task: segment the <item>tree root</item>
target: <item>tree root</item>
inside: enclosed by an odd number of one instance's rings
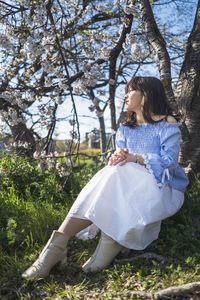
[[[162,299],[162,300],[167,299],[165,300],[173,299],[170,297],[186,295],[187,294],[191,294],[195,292],[200,292],[200,282],[193,282],[191,283],[185,284],[183,285],[170,287],[166,289],[161,290],[154,293],[153,298],[153,299],[157,300]]]
[[[181,296],[183,297],[188,295],[189,296],[197,293],[199,298],[195,298],[196,299],[200,299],[200,281],[196,282],[194,282],[177,286],[173,286],[165,289],[159,290],[153,293],[154,292],[129,291],[130,300],[133,297],[141,297],[138,299],[164,300],[170,300],[177,296]],[[154,259],[158,261],[163,264],[167,262],[167,258],[164,257],[160,255],[150,252],[124,259],[115,259],[115,262],[131,262],[141,258],[150,259]]]
[[[115,262],[129,262],[134,261],[141,258],[150,259],[155,259],[161,263],[162,264],[166,263],[167,262],[167,258],[164,257],[160,255],[156,254],[152,252],[146,252],[148,253],[141,254],[133,257],[122,259],[115,259]]]
[[[120,294],[121,299],[132,299],[137,300],[135,299],[142,300],[169,300],[176,299],[173,297],[179,297],[179,299],[186,299],[185,297],[189,298],[190,299],[200,299],[200,282],[194,282],[190,283],[178,286],[170,287],[166,289],[160,290],[156,292],[152,292],[136,291],[128,291],[121,293],[118,295],[118,293],[114,296],[119,296]],[[103,295],[106,296],[106,294]],[[195,298],[192,297],[195,296]]]

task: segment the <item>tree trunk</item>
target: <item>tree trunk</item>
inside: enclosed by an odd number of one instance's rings
[[[163,37],[160,32],[155,20],[151,6],[149,0],[142,0],[141,3],[142,17],[144,22],[144,26],[148,41],[157,56],[159,63],[159,67],[160,77],[166,92],[167,97],[170,103],[174,110],[178,109],[177,108],[175,101],[174,94],[171,83],[171,69],[170,58],[166,48],[166,43]]]
[[[17,123],[19,124],[13,126],[8,124],[12,134],[12,139],[17,145],[15,148],[17,155],[21,155],[25,154],[31,156],[32,156],[35,151],[36,147],[35,140],[32,130],[28,129],[25,123]],[[7,112],[9,107],[12,107],[2,98],[0,98],[0,110]],[[13,107],[16,111],[19,118],[21,115],[17,106]],[[24,148],[24,147],[20,145],[19,146],[20,142],[29,144],[28,145],[28,148]]]
[[[200,83],[200,17],[200,1],[198,1],[197,9],[193,28],[190,35],[188,39],[185,57],[180,73],[175,92],[179,106],[183,115],[183,139],[181,155],[181,163],[189,163],[192,170],[196,172],[200,170]]]
[[[123,44],[125,42],[126,36],[131,30],[133,19],[133,15],[126,15],[125,18],[121,34],[118,40],[116,45],[111,51],[110,55],[109,74],[109,79],[113,81],[114,82],[110,82],[109,87],[109,91],[110,109],[111,123],[111,127],[112,131],[116,132],[117,128],[116,123],[116,117],[115,100],[116,82],[115,84],[116,76],[116,68],[117,60],[119,55],[122,50]],[[113,144],[115,144],[115,141],[113,141]],[[114,134],[113,137],[114,139]]]
[[[32,156],[36,149],[36,146],[34,137],[32,131],[26,127],[26,124],[22,123],[20,123],[16,125],[11,127],[10,125],[10,127],[13,137],[14,142],[18,143],[19,142],[26,143],[24,142],[28,143],[28,148],[24,148],[24,147],[19,145],[19,143],[15,148],[17,156],[18,155],[24,155]]]
[[[99,117],[100,131],[100,143],[101,153],[105,153],[107,147],[106,140],[106,135],[105,126],[104,117]]]

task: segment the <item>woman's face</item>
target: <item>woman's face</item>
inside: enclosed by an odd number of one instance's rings
[[[132,90],[133,91],[129,91],[125,96],[125,102],[127,111],[133,112],[140,111],[141,111],[144,104],[144,98],[140,91]]]

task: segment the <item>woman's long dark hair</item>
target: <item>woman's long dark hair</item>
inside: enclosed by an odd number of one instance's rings
[[[155,123],[159,122],[152,119],[151,114],[168,116],[171,115],[172,117],[172,110],[168,102],[164,89],[162,82],[158,79],[154,77],[148,77],[136,76],[131,79],[128,83],[125,90],[127,93],[133,90],[140,91],[144,97],[143,116],[145,121],[149,123]],[[136,113],[134,112],[128,112],[123,123],[125,125],[133,128],[137,126]]]

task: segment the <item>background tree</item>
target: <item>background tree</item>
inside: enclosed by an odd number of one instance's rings
[[[113,134],[113,143],[120,113],[116,113],[117,98],[122,98],[122,88],[130,77],[139,73],[148,74],[150,67],[154,70],[153,75],[160,76],[163,83],[168,97],[175,110],[182,112],[183,134],[184,141],[181,160],[184,164],[190,161],[193,169],[199,170],[199,139],[194,131],[198,126],[198,115],[199,47],[198,35],[199,25],[199,2],[195,1],[190,4],[185,1],[150,1],[146,0],[138,1],[105,1],[103,6],[100,1],[28,0],[0,1],[1,8],[0,19],[2,25],[0,45],[2,49],[1,60],[0,110],[3,120],[9,127],[13,137],[13,144],[19,153],[25,152],[31,154],[38,148],[38,143],[42,140],[42,148],[45,153],[49,153],[51,143],[59,118],[58,113],[63,102],[68,102],[69,111],[65,112],[72,127],[70,152],[77,151],[80,140],[80,128],[76,105],[76,98],[90,99],[91,103],[89,110],[94,112],[98,118],[101,135],[101,149],[104,153],[106,149],[105,126],[104,114],[106,110],[110,110],[111,129]],[[188,23],[177,30],[178,25],[171,26],[177,21],[175,17],[191,13],[196,8],[197,12],[193,28],[187,42],[188,32]],[[167,3],[172,12],[166,19],[163,11]],[[120,110],[123,112],[123,103]],[[42,128],[43,135],[39,134]]]

